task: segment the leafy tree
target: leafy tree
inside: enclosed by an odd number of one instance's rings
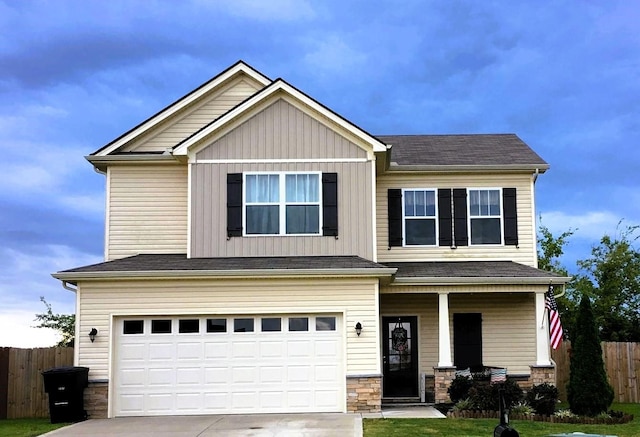
[[[568,402],[572,412],[579,415],[595,416],[607,410],[614,398],[614,392],[607,379],[598,332],[589,296],[584,295],[581,300],[577,317],[570,361],[570,377],[567,389]]]
[[[640,342],[640,253],[633,245],[640,237],[638,233],[640,226],[627,226],[615,238],[608,235],[603,236],[598,245],[593,247],[590,258],[578,261],[578,265],[586,274],[581,278],[580,287],[581,291],[593,298],[593,309],[600,336],[603,341]]]
[[[538,268],[558,274],[565,277],[572,276],[566,268],[562,265],[560,260],[564,252],[564,248],[569,242],[569,238],[574,235],[575,230],[570,229],[562,233],[558,236],[554,236],[550,230],[544,225],[540,225],[538,231],[538,242],[537,246]],[[576,284],[581,278],[575,278],[565,286],[565,294],[562,299],[558,299],[557,303],[562,323],[565,336],[570,336],[574,325],[578,299],[576,299]]]
[[[34,320],[40,323],[35,327],[40,328],[49,328],[58,331],[62,337],[56,346],[61,347],[74,347],[75,327],[75,315],[59,314],[54,314],[51,305],[41,296],[39,301],[43,302],[47,309],[45,313],[36,314],[36,319]]]

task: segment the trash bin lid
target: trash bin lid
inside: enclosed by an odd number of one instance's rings
[[[42,372],[43,375],[47,374],[61,374],[76,373],[89,372],[89,367],[69,366],[60,367],[52,368]]]

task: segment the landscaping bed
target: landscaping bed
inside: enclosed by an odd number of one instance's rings
[[[630,422],[634,419],[634,415],[622,413],[619,414],[615,413],[610,417],[584,417],[580,416],[574,417],[563,417],[554,415],[522,414],[509,414],[510,420],[525,420],[542,422],[557,423],[584,424],[622,424]],[[470,410],[454,411],[456,410],[447,412],[447,417],[452,418],[493,419],[491,418],[499,419],[499,411],[480,411]]]

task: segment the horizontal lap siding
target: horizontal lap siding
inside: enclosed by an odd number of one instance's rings
[[[531,174],[485,175],[419,175],[403,174],[378,177],[376,199],[377,219],[378,262],[422,261],[431,261],[510,260],[527,265],[534,266],[536,262],[534,215],[532,209]],[[387,190],[391,188],[471,188],[475,187],[516,188],[517,198],[518,234],[519,246],[460,246],[455,249],[444,247],[419,248],[415,247],[394,247],[389,249],[388,235]]]
[[[506,367],[510,374],[529,374],[531,365],[536,363],[536,325],[541,323],[535,320],[535,311],[534,294],[518,294],[449,295],[451,321],[454,313],[482,313],[483,364],[490,366]],[[451,334],[454,327],[451,323]]]
[[[94,344],[90,343],[87,334],[79,337],[79,365],[90,367],[90,379],[108,378],[108,360],[110,336],[110,315],[150,315],[269,314],[330,312],[346,314],[342,325],[346,335],[347,358],[346,363],[347,374],[379,374],[379,338],[377,329],[378,309],[377,281],[364,279],[357,280],[339,279],[293,280],[161,280],[97,282],[85,282],[80,284],[80,304],[79,332],[84,333],[95,327],[99,332]],[[362,335],[357,337],[353,328],[358,321],[364,326]]]
[[[482,313],[483,365],[506,367],[511,374],[530,374],[530,366],[536,363],[535,340],[536,328],[534,298],[534,294],[503,294],[492,293],[483,295],[471,294],[449,294],[449,304],[451,343],[451,349],[453,354],[453,313]],[[433,369],[438,363],[438,303],[436,295],[413,295],[399,294],[395,295],[381,294],[381,315],[417,315],[419,319],[419,355],[420,371],[433,375]]]
[[[107,221],[107,259],[120,258],[141,253],[187,253],[187,167],[178,165],[147,165],[143,166],[109,166],[109,193]]]
[[[179,113],[174,115],[128,146],[123,150],[140,152],[161,151],[174,146],[207,124],[211,122],[256,92],[263,87],[252,79],[245,77],[241,79],[237,79],[224,87],[182,109]]]

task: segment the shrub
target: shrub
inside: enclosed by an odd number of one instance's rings
[[[473,403],[470,398],[466,398],[458,401],[453,408],[454,411],[460,411],[471,410],[475,409],[475,407]]]
[[[492,396],[495,400],[496,411],[499,407],[499,391],[502,390],[504,391],[504,396],[505,400],[506,408],[510,408],[514,405],[520,402],[524,399],[524,394],[522,388],[513,380],[508,379],[504,382],[491,384],[492,392]]]
[[[598,331],[589,297],[583,294],[581,301],[575,325],[575,338],[572,343],[572,351],[570,365],[570,378],[567,390],[568,401],[571,411],[579,415],[595,416],[602,412],[607,411],[613,400],[614,396],[613,389],[608,382],[603,360]]]
[[[519,402],[511,407],[510,409],[510,413],[513,414],[517,414],[529,416],[534,414],[534,409],[528,404],[524,402]]]
[[[466,377],[461,376],[457,376],[453,379],[448,391],[448,393],[452,402],[456,403],[461,400],[466,399],[469,395],[469,390],[474,384],[473,380]]]
[[[537,414],[546,415],[550,416],[554,414],[559,395],[558,389],[554,385],[545,383],[534,386],[527,394],[526,399],[529,404],[534,409]]]

